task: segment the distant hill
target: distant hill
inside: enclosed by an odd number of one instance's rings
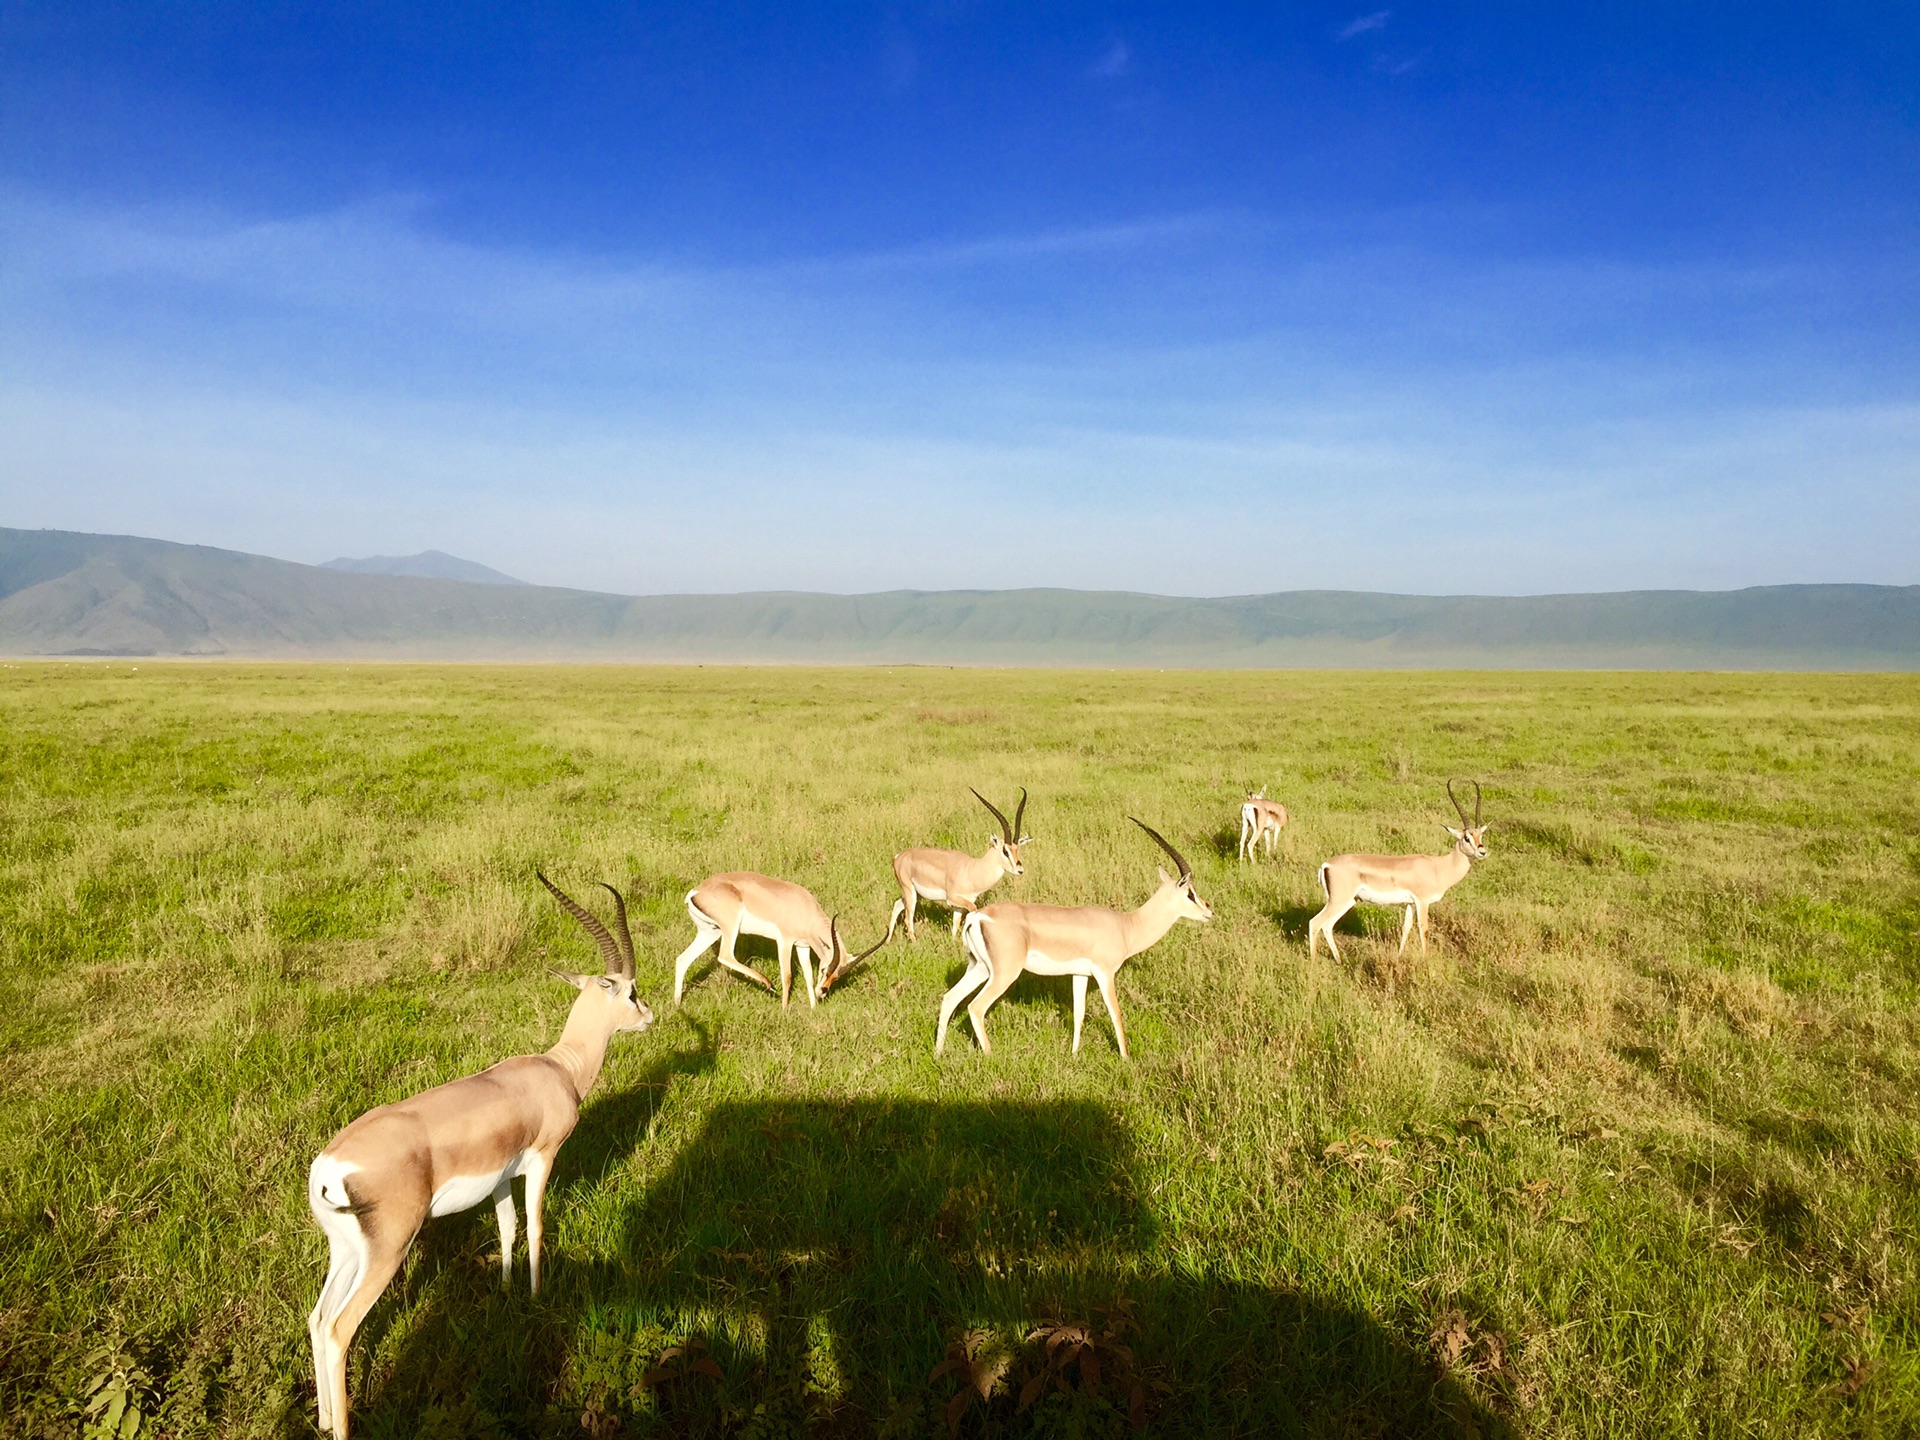
[[[0,529],[0,652],[16,655],[197,655],[471,659],[564,659],[1218,667],[1452,667],[1920,669],[1920,587],[1804,585],[1717,592],[1657,591],[1530,597],[1424,597],[1325,591],[1210,599],[1062,590],[896,592],[851,596],[798,593],[630,597],[555,588],[362,573],[134,537]]]
[[[464,581],[469,583],[518,586],[528,583],[484,565],[436,550],[426,550],[413,555],[396,557],[337,558],[323,563],[321,568],[364,574],[375,574]]]

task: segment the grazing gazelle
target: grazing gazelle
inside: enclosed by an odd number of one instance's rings
[[[349,1435],[345,1355],[358,1326],[399,1267],[425,1218],[456,1213],[492,1199],[501,1233],[503,1283],[510,1282],[516,1225],[510,1182],[524,1175],[531,1288],[539,1287],[543,1192],[558,1150],[576,1124],[579,1105],[599,1075],[611,1036],[651,1026],[653,1013],[634,995],[634,953],[622,898],[613,890],[619,942],[603,924],[540,874],[539,880],[594,938],[606,963],[604,975],[560,975],[579,990],[559,1041],[547,1053],[506,1059],[486,1070],[367,1112],[340,1131],[310,1166],[309,1205],[330,1246],[329,1272],[308,1322],[316,1373],[319,1427],[341,1440]]]
[[[701,955],[718,942],[718,963],[771,991],[775,988],[767,978],[735,958],[735,943],[740,934],[772,939],[777,947],[783,1010],[790,1000],[793,955],[798,952],[809,1005],[884,944],[886,937],[865,952],[850,956],[837,930],[837,917],[831,919],[809,891],[798,884],[750,872],[714,874],[685,896],[697,935],[676,961],[674,1000],[681,1003],[687,973]],[[817,989],[812,960],[817,953],[823,965]]]
[[[1266,839],[1266,851],[1270,857],[1281,830],[1288,822],[1288,814],[1284,806],[1278,802],[1267,799],[1264,788],[1249,793],[1241,808],[1241,824],[1238,857],[1243,860],[1253,857],[1262,839]]]
[[[1004,814],[976,790],[971,791],[998,822],[1001,832],[990,839],[985,855],[976,857],[960,851],[935,848],[913,848],[897,854],[892,865],[902,896],[896,901],[888,922],[889,936],[904,914],[909,941],[914,941],[917,904],[921,898],[945,904],[952,910],[953,933],[957,936],[965,913],[977,909],[979,897],[1006,875],[1023,875],[1020,850],[1031,838],[1020,833],[1028,793],[1023,786],[1015,818],[1010,826]]]
[[[1484,836],[1487,825],[1480,820],[1481,794],[1478,780],[1473,781],[1476,801],[1473,819],[1469,821],[1448,780],[1447,792],[1462,822],[1462,829],[1443,826],[1456,842],[1448,854],[1394,856],[1351,854],[1333,857],[1320,866],[1320,879],[1327,898],[1324,907],[1309,921],[1309,959],[1313,958],[1318,937],[1323,934],[1335,961],[1341,959],[1334,937],[1334,925],[1358,902],[1405,906],[1398,954],[1404,954],[1410,931],[1417,916],[1423,958],[1427,951],[1429,909],[1467,874],[1473,862],[1487,858]]]
[[[1179,919],[1210,921],[1212,908],[1196,894],[1190,865],[1161,835],[1136,819],[1135,823],[1166,851],[1180,870],[1177,878],[1159,870],[1160,886],[1140,907],[1128,913],[1105,908],[999,903],[969,913],[962,929],[969,963],[966,973],[943,997],[934,1053],[940,1055],[951,1013],[971,991],[979,990],[966,1009],[983,1053],[991,1049],[984,1023],[986,1012],[1022,973],[1072,977],[1074,1008],[1073,1053],[1080,1049],[1088,979],[1096,981],[1112,1022],[1121,1057],[1129,1056],[1116,985],[1117,972],[1128,959],[1156,944]]]

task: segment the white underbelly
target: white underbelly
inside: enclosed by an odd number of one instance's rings
[[[779,927],[772,922],[762,920],[749,915],[742,915],[738,933],[774,941],[777,945],[783,941],[783,935]]]
[[[456,1176],[443,1183],[433,1195],[429,1212],[431,1216],[439,1217],[467,1210],[490,1198],[504,1183],[521,1174],[532,1151],[522,1151],[500,1170],[481,1174]]]
[[[1381,890],[1362,885],[1355,889],[1355,900],[1385,905],[1408,905],[1417,903],[1416,898],[1411,891],[1405,889]]]
[[[1024,968],[1031,973],[1043,976],[1083,975],[1090,976],[1095,975],[1095,967],[1091,961],[1083,957],[1064,960],[1057,960],[1038,951],[1029,951]]]
[[[915,882],[914,888],[921,898],[944,902],[948,898],[947,893],[944,889],[930,886]]]

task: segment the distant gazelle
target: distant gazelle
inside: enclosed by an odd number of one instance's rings
[[[789,1004],[794,953],[798,952],[809,1005],[884,944],[886,937],[865,952],[851,956],[837,931],[837,917],[831,919],[808,890],[795,883],[750,872],[730,872],[711,876],[686,895],[686,907],[696,927],[696,936],[676,961],[674,996],[676,1005],[681,1002],[687,973],[702,954],[717,943],[719,964],[772,991],[772,982],[734,956],[739,934],[772,939],[777,947],[783,1010]],[[823,963],[817,989],[812,961],[816,953]]]
[[[888,936],[904,914],[909,941],[914,940],[917,903],[922,898],[947,905],[952,911],[953,932],[957,937],[965,914],[977,908],[980,896],[1006,875],[1020,876],[1023,872],[1019,851],[1031,838],[1020,832],[1027,800],[1027,791],[1023,787],[1013,823],[977,790],[971,791],[998,822],[1001,833],[990,838],[985,855],[976,857],[960,851],[934,848],[913,848],[897,854],[892,865],[901,893],[888,920]]]
[[[1241,808],[1241,824],[1238,857],[1243,860],[1253,857],[1262,839],[1266,841],[1267,854],[1271,856],[1281,830],[1288,822],[1288,814],[1284,806],[1266,798],[1264,788],[1249,793]]]
[[[654,1017],[634,991],[634,955],[623,898],[612,890],[619,938],[542,875],[539,880],[594,938],[606,963],[603,976],[555,973],[579,990],[558,1043],[543,1054],[508,1058],[482,1072],[366,1112],[341,1130],[311,1164],[308,1191],[310,1209],[330,1244],[330,1269],[308,1323],[316,1374],[319,1427],[339,1440],[348,1437],[347,1349],[362,1320],[398,1269],[425,1218],[456,1213],[492,1199],[501,1234],[503,1284],[511,1280],[516,1223],[510,1182],[524,1176],[531,1290],[539,1288],[543,1191],[560,1147],[575,1126],[581,1101],[595,1083],[613,1034],[647,1029]]]
[[[1134,820],[1172,859],[1180,870],[1177,878],[1160,869],[1158,889],[1138,908],[1128,913],[1105,908],[999,903],[968,914],[962,927],[969,968],[942,1000],[934,1054],[940,1055],[952,1011],[972,992],[979,990],[966,1009],[983,1053],[991,1050],[984,1022],[985,1014],[1022,973],[1072,977],[1074,1008],[1073,1053],[1080,1048],[1089,978],[1096,982],[1111,1019],[1121,1057],[1129,1055],[1116,986],[1117,973],[1128,959],[1156,944],[1180,918],[1204,922],[1212,917],[1212,908],[1197,896],[1188,863],[1157,831]]]
[[[1427,951],[1429,909],[1468,873],[1472,863],[1488,856],[1483,837],[1488,826],[1480,821],[1481,795],[1479,781],[1473,781],[1476,803],[1471,823],[1453,791],[1451,779],[1446,790],[1462,822],[1462,828],[1444,827],[1456,842],[1451,851],[1441,856],[1424,855],[1392,856],[1352,854],[1333,857],[1320,866],[1320,879],[1327,898],[1324,907],[1309,921],[1309,959],[1314,956],[1317,939],[1323,934],[1336,962],[1340,957],[1334,937],[1334,925],[1358,902],[1405,906],[1398,954],[1404,954],[1411,928],[1417,916],[1423,958]]]

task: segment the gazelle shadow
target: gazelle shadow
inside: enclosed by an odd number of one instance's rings
[[[1142,1380],[1158,1382],[1152,1422],[1164,1434],[1502,1435],[1506,1425],[1394,1331],[1352,1304],[1312,1291],[1166,1267],[1155,1253],[1160,1221],[1138,1192],[1132,1140],[1107,1109],[1085,1101],[955,1103],[882,1099],[739,1100],[716,1105],[673,1161],[632,1200],[594,1254],[555,1256],[549,1288],[537,1299],[501,1292],[472,1266],[452,1271],[425,1293],[386,1380],[360,1412],[366,1435],[418,1433],[423,1415],[471,1430],[681,1436],[746,1433],[941,1435],[953,1380],[927,1380],[951,1341],[989,1335],[1014,1356],[1004,1389],[987,1402],[990,1433],[1127,1433],[1125,1392],[1057,1394],[1022,1412],[1013,1395],[1040,1360],[1022,1338],[1042,1322],[1130,1314],[1129,1345]],[[692,1340],[705,1348],[662,1359],[667,1346]]]

